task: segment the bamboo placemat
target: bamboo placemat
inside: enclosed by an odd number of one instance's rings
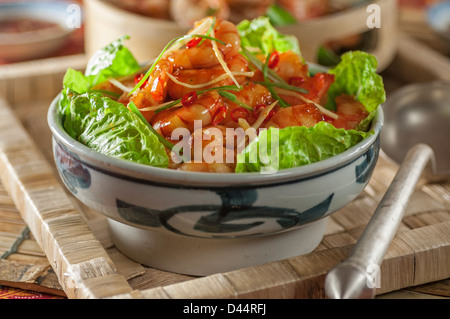
[[[0,90],[5,98],[0,103],[0,255],[9,252],[0,262],[0,283],[64,295],[70,298],[324,298],[323,280],[326,272],[345,257],[362,232],[398,168],[382,152],[373,176],[365,190],[357,199],[330,217],[325,236],[319,247],[310,254],[254,267],[203,277],[194,277],[170,273],[142,266],[121,255],[110,241],[103,216],[82,205],[66,192],[54,170],[50,146],[50,134],[46,122],[46,113],[49,103],[59,90],[62,77],[67,67],[78,63],[82,67],[82,59],[78,57],[74,60],[57,60],[47,61],[50,71],[42,75],[37,70],[47,70],[34,64],[12,68],[8,72],[14,73],[13,81],[0,71]],[[422,180],[412,197],[403,221],[381,267],[381,286],[376,293],[382,298],[384,293],[407,289],[407,294],[449,296],[450,260],[450,183],[432,184]],[[37,83],[42,86],[42,77],[47,80],[46,90],[36,90]],[[14,251],[14,243],[22,237],[22,242]],[[436,281],[441,281],[433,285],[422,285]]]

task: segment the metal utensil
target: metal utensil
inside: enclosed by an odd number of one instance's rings
[[[325,280],[325,290],[329,299],[354,299],[373,298],[377,287],[377,272],[381,263],[403,217],[405,209],[419,179],[423,175],[434,180],[450,178],[450,142],[448,138],[450,134],[450,82],[432,82],[411,85],[404,87],[393,94],[383,106],[385,121],[381,136],[381,149],[392,159],[401,164],[397,173],[374,213],[365,230],[354,247],[347,259],[329,271]]]

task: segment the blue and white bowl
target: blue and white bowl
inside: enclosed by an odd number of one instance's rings
[[[283,259],[307,253],[315,249],[322,239],[325,231],[326,217],[340,209],[358,196],[367,184],[375,168],[380,148],[379,134],[384,123],[381,106],[371,126],[375,133],[347,151],[335,157],[305,166],[279,171],[273,174],[246,173],[230,174],[189,172],[151,167],[104,155],[90,149],[70,137],[64,130],[57,112],[58,97],[51,104],[48,114],[48,122],[53,135],[53,151],[57,169],[65,185],[80,201],[108,217],[113,241],[124,254],[146,265],[170,271],[194,275],[206,275]]]

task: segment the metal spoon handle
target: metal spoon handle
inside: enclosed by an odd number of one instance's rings
[[[348,258],[329,272],[326,278],[325,285],[325,289],[328,297],[337,299],[346,298],[350,299],[355,298],[369,298],[373,297],[376,287],[369,287],[368,282],[368,271],[375,266],[380,266],[383,260],[387,250],[394,236],[403,217],[405,209],[419,179],[427,163],[433,155],[433,150],[428,145],[422,144],[418,144],[410,149],[392,182],[379,204],[365,230],[354,247]]]

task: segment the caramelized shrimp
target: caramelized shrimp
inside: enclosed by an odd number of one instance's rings
[[[166,137],[170,137],[173,131],[177,128],[187,128],[191,133],[194,129],[194,121],[197,120],[201,121],[203,127],[212,124],[214,118],[223,106],[221,97],[217,91],[210,91],[201,95],[191,102],[179,108],[166,110],[159,113],[155,116],[152,122],[154,129]]]
[[[144,85],[140,88],[134,92],[129,101],[132,102],[140,109],[160,104],[164,101],[167,95],[167,84],[169,80],[168,73],[173,72],[173,65],[167,60],[163,59],[156,65],[153,71],[148,79]],[[147,120],[150,120],[154,115],[153,111],[142,111],[142,113]]]
[[[304,78],[308,77],[309,68],[307,64],[304,64],[300,56],[292,51],[281,52],[281,53],[275,51],[271,53],[270,57],[259,55],[258,57],[264,64],[267,58],[269,59],[268,63],[268,67],[276,73],[284,80],[288,83],[300,78]],[[264,80],[262,72],[259,70],[257,70],[252,80],[255,81],[262,81]]]
[[[168,54],[167,59],[173,64],[175,69],[200,69],[218,66],[220,62],[213,47],[213,40],[203,41],[198,41],[194,38],[193,40],[188,42],[186,46],[178,50],[172,51]],[[225,20],[220,20],[216,22],[211,35],[224,43],[216,42],[219,53],[222,59],[226,59],[239,53],[240,47],[240,37],[236,26],[230,22]]]
[[[235,136],[230,137],[225,126],[217,125],[213,125],[197,129],[191,134],[189,142],[191,153],[191,160],[182,164],[177,168],[180,170],[189,171],[212,172],[233,172],[235,167],[236,159],[236,144],[234,141]]]
[[[368,116],[365,106],[353,97],[348,95],[340,95],[335,98],[337,111],[336,112],[339,118],[331,122],[336,128],[353,129],[365,118]]]
[[[291,105],[302,104],[306,102],[309,103],[311,102],[316,103],[323,105],[326,103],[327,93],[331,85],[334,81],[334,75],[326,73],[317,73],[312,77],[296,77],[291,79],[289,84],[305,89],[308,93],[300,93],[291,91],[287,91],[282,89],[277,89],[278,92],[281,98]]]
[[[288,83],[299,77],[307,78],[309,69],[307,64],[304,64],[300,56],[292,51],[285,51],[287,52],[280,53],[274,52],[272,57],[276,57],[278,54],[278,57],[273,59],[272,66],[270,63],[270,58],[269,61],[269,67]]]
[[[269,120],[265,127],[285,128],[291,126],[302,126],[311,127],[319,122],[325,120],[320,110],[313,104],[309,103],[307,104],[296,105],[290,107],[282,108]]]
[[[239,126],[238,122],[239,118],[243,118],[251,125],[255,122],[262,108],[264,108],[274,101],[269,91],[265,86],[251,82],[243,86],[243,89],[238,92],[233,92],[239,101],[254,109],[251,111],[239,105],[228,100],[225,102],[227,106],[227,112],[225,117],[221,124],[230,127],[235,128]]]
[[[170,96],[174,99],[179,99],[193,90],[206,89],[208,88],[235,84],[230,77],[228,77],[222,66],[217,66],[212,68],[198,69],[191,69],[187,70],[183,69],[176,70],[173,74],[177,81],[184,83],[185,85],[180,84],[173,81],[170,81],[168,85],[168,91]],[[242,55],[238,54],[231,57],[225,61],[230,71],[237,74],[235,78],[239,84],[243,84],[247,79],[245,72],[248,72],[248,61]],[[222,78],[224,79],[217,81],[214,80]]]
[[[166,98],[168,91],[169,74],[173,74],[174,71],[182,69],[193,69],[210,68],[219,66],[220,62],[213,47],[212,40],[197,43],[191,46],[187,45],[185,48],[169,51],[159,60],[145,85],[134,92],[129,101],[134,103],[140,109],[161,104]],[[239,52],[240,44],[240,37],[237,29],[235,25],[227,21],[218,21],[214,27],[214,36],[224,42],[224,44],[217,44],[219,56],[226,60],[233,57]],[[142,111],[142,115],[150,122],[154,115],[154,111]]]

